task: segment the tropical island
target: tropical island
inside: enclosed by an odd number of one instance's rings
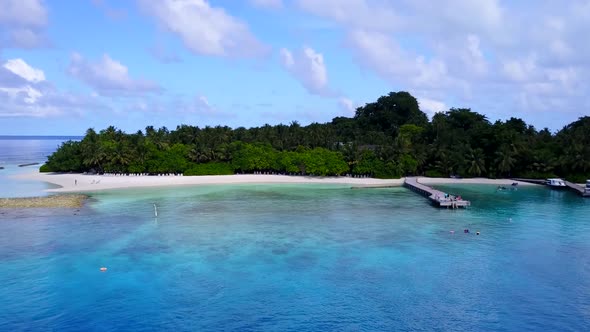
[[[506,177],[545,178],[559,176],[574,182],[581,182],[590,177],[590,117],[584,116],[553,134],[548,128],[538,130],[518,117],[492,123],[484,115],[467,108],[452,108],[447,112],[435,114],[431,119],[420,109],[418,101],[409,92],[393,92],[357,109],[353,118],[337,117],[327,123],[302,126],[296,121],[290,123],[250,128],[221,126],[200,128],[192,125],[180,125],[174,130],[149,126],[144,131],[128,134],[112,126],[98,132],[89,128],[81,141],[67,141],[56,150],[40,168],[41,172],[78,172],[126,174],[140,174],[219,175],[264,173],[269,174],[370,177],[392,179],[413,175],[432,177],[482,177],[495,178]]]

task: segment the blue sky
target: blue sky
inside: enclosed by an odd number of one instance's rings
[[[135,131],[148,125],[174,127],[179,124],[246,126],[285,123],[296,120],[303,124],[329,121],[336,116],[353,116],[355,108],[392,91],[408,91],[418,98],[422,110],[430,115],[454,107],[469,107],[493,120],[520,117],[539,128],[547,127],[556,130],[588,113],[589,102],[590,44],[584,42],[590,27],[590,0],[551,1],[451,0],[434,2],[427,0],[219,0],[0,0],[0,134],[80,135],[89,127],[100,129],[113,125],[127,131]]]

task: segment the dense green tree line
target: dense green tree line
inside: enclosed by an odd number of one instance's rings
[[[81,141],[64,142],[42,167],[42,171],[77,172],[89,171],[123,173],[180,173],[194,175],[265,172],[286,174],[333,175],[351,174],[390,178],[408,175],[447,176],[525,177],[540,178],[559,176],[578,181],[590,178],[590,117],[583,117],[554,134],[547,129],[538,130],[517,117],[492,123],[483,115],[468,109],[461,108],[434,115],[431,121],[420,109],[417,100],[407,92],[393,92],[359,108],[353,118],[338,117],[325,124],[313,123],[304,127],[295,121],[289,124],[269,125],[247,129],[243,127],[233,129],[226,126],[200,128],[196,126],[182,125],[171,131],[166,128],[147,127],[144,131],[128,134],[111,126],[99,132],[89,128]]]

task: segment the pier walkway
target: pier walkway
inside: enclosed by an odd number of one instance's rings
[[[407,177],[404,182],[404,187],[405,187],[428,198],[434,205],[438,207],[455,208],[465,208],[471,205],[470,201],[464,200],[459,196],[456,197],[445,193],[423,184],[419,183],[417,178],[411,177]]]
[[[522,182],[525,182],[540,185],[544,185],[546,184],[546,180],[536,179],[517,178],[511,178],[511,180]]]
[[[574,183],[572,183],[568,181],[564,181],[567,187],[572,191],[576,192],[583,197],[590,197],[590,192],[586,191],[585,192],[585,188],[581,186]]]

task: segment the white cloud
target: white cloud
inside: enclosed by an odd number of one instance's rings
[[[86,111],[106,108],[100,102],[87,96],[62,92],[54,88],[52,84],[46,80],[44,72],[40,69],[35,68],[31,66],[21,58],[7,60],[0,68],[0,117],[47,117],[65,115],[81,114]]]
[[[478,36],[471,34],[467,35],[467,48],[468,52],[466,52],[463,59],[466,65],[476,74],[481,75],[486,74],[488,67],[487,62],[480,47],[480,40]]]
[[[249,0],[249,2],[253,5],[257,7],[265,8],[278,9],[283,7],[284,5],[282,0]]]
[[[31,49],[44,46],[49,45],[49,43],[46,39],[43,34],[38,31],[32,29],[24,28],[13,28],[9,33],[8,39],[9,41],[9,45],[25,49]]]
[[[344,116],[354,116],[356,113],[356,108],[353,101],[350,99],[343,97],[338,100],[338,104],[341,109],[345,112]]]
[[[197,97],[195,102],[194,104],[195,108],[201,112],[203,112],[203,111],[207,113],[214,112],[213,108],[206,97],[201,95]]]
[[[13,99],[6,100],[2,94],[3,91],[0,90],[0,99],[3,103],[0,107],[0,118],[26,117],[29,118],[43,118],[63,115],[65,113],[58,108],[53,106],[43,106],[35,104],[24,104],[12,101]]]
[[[156,19],[159,24],[169,31],[179,36],[187,48],[194,54],[227,57],[256,57],[267,54],[267,47],[257,40],[250,30],[247,24],[228,14],[221,8],[213,7],[205,0],[163,0],[159,1],[145,0],[138,1],[142,8]]]
[[[37,0],[2,0],[0,15],[0,21],[1,23],[19,26],[42,26],[46,24],[47,20],[47,12],[41,1]]]
[[[590,3],[586,0],[574,0],[567,2],[544,0],[522,3],[497,0],[452,0],[435,2],[428,0],[396,1],[376,0],[297,0],[298,9],[328,21],[323,25],[334,25],[343,31],[345,46],[350,49],[357,63],[391,84],[392,89],[407,90],[421,98],[423,108],[429,107],[431,112],[452,101],[455,106],[466,106],[487,114],[491,119],[509,116],[535,117],[544,112],[561,112],[575,114],[568,122],[587,113],[588,102],[584,92],[590,89],[590,44],[582,42],[590,29]]]
[[[502,67],[504,74],[510,79],[514,81],[519,81],[523,82],[531,79],[535,73],[536,69],[536,60],[534,54],[522,60],[510,59],[503,62]]]
[[[21,99],[24,103],[29,104],[34,104],[39,98],[44,95],[38,90],[28,85],[22,87],[16,88],[12,88],[0,87],[0,91],[13,100],[16,99]]]
[[[2,0],[0,3],[0,37],[4,37],[9,42],[8,46],[27,48],[31,48],[41,46],[47,44],[43,35],[43,30],[47,23],[47,11],[41,0]]]
[[[427,98],[418,98],[419,105],[421,110],[428,114],[431,118],[435,113],[441,112],[444,112],[448,110],[448,107],[446,106],[444,102]]]
[[[281,62],[284,68],[292,74],[307,89],[309,93],[326,96],[330,96],[333,95],[328,86],[328,76],[326,67],[323,56],[322,54],[309,47],[304,47],[303,49],[294,54],[286,48],[280,49]]]
[[[102,95],[120,95],[122,96],[148,92],[157,92],[161,91],[161,87],[156,83],[152,81],[143,79],[135,79],[130,77],[127,67],[118,61],[111,58],[108,54],[104,54],[100,60],[93,62],[86,60],[79,53],[74,53],[71,57],[70,63],[68,69],[69,74],[94,88]]]
[[[45,81],[45,77],[42,70],[34,68],[21,59],[8,59],[2,66],[4,74],[0,76],[0,103],[4,105],[0,107],[0,116],[6,116],[6,113],[14,114],[20,108],[29,108],[36,104],[43,96],[43,94],[38,87],[33,87],[38,83]],[[9,107],[10,104],[14,110],[6,112]]]
[[[136,99],[130,99],[126,106],[122,109],[115,112],[122,114],[128,114],[135,113],[143,117],[148,116],[153,116],[159,114],[165,114],[170,115],[170,112],[177,109],[168,107],[161,99],[156,98],[152,98],[152,96],[142,96]]]
[[[475,3],[470,0],[451,0],[444,2],[435,2],[423,0],[392,2],[377,0],[328,0],[324,1],[298,0],[299,7],[306,12],[329,19],[340,24],[347,34],[347,45],[351,48],[360,64],[373,70],[384,79],[393,83],[408,82],[408,87],[423,90],[439,89],[439,85],[462,90],[466,90],[465,77],[475,75],[484,75],[488,70],[488,63],[482,49],[481,35],[487,36],[503,32],[504,10],[497,0],[485,0]]]
[[[21,77],[30,82],[36,83],[41,82],[45,80],[45,76],[43,71],[39,69],[34,68],[27,64],[24,60],[19,58],[15,59],[10,59],[2,66],[11,72]]]
[[[447,74],[447,67],[446,63],[439,59],[435,58],[428,59],[421,55],[413,54],[403,48],[392,38],[388,35],[383,33],[359,30],[351,31],[348,44],[352,47],[358,61],[362,64],[376,71],[380,76],[389,81],[397,82],[395,81],[405,80],[411,87],[423,89],[429,89],[444,85],[448,86],[452,83]]]
[[[209,118],[230,118],[236,116],[228,112],[222,110],[215,106],[211,104],[206,96],[202,95],[196,95],[192,100],[186,101],[178,101],[178,110],[182,113],[190,115],[197,115]]]
[[[295,61],[291,52],[288,50],[284,48],[283,47],[280,51],[281,61],[284,67],[288,68],[292,68],[295,64]]]
[[[416,0],[407,2],[407,6],[403,6],[399,4],[389,4],[398,10],[406,12],[411,18],[404,27],[407,30],[418,28],[431,35],[441,36],[445,36],[445,39],[451,39],[455,35],[476,34],[485,36],[499,41],[504,40],[511,31],[506,25],[506,12],[499,0],[480,0],[476,1],[468,0],[458,0],[438,1],[434,2],[429,0]]]
[[[318,16],[327,18],[352,29],[367,29],[379,31],[390,31],[402,25],[405,19],[396,13],[394,9],[382,1],[350,0],[325,0],[321,1],[315,0],[298,0],[297,3],[300,8],[305,11]]]
[[[223,111],[211,103],[205,95],[197,94],[188,98],[185,96],[177,96],[170,98],[162,95],[152,96],[141,96],[135,99],[128,99],[129,101],[126,112],[167,114],[167,116],[178,117],[182,118],[185,117],[199,116],[207,118],[224,118],[231,117],[234,115]]]
[[[235,117],[235,114],[225,111],[210,103],[209,99],[205,96],[201,94],[198,94],[188,100],[183,98],[179,98],[167,104],[169,109],[171,109],[179,115],[192,117],[193,116],[198,116],[202,119],[226,119]]]
[[[96,100],[94,100],[88,96],[63,92],[47,87],[40,91],[33,88],[33,98],[29,95],[29,91],[15,95],[0,88],[0,117],[10,117],[43,118],[62,116],[82,116],[90,111],[101,111],[107,109],[108,107]]]

